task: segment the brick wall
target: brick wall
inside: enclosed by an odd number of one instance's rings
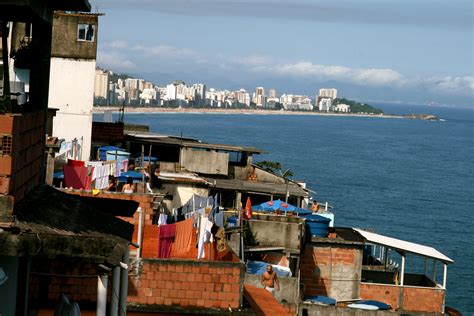
[[[244,272],[245,268],[243,263],[207,261],[153,259],[143,261],[143,268],[138,278],[130,278],[128,303],[136,309],[143,308],[149,310],[153,307],[185,309],[205,308],[226,309],[230,307],[234,309],[241,307]]]
[[[361,283],[360,288],[360,297],[363,299],[372,299],[380,301],[391,305],[393,309],[398,308],[399,304],[399,288],[400,287],[380,284]]]
[[[93,122],[92,127],[91,137],[94,142],[101,141],[114,143],[123,141],[124,131],[124,123],[117,123],[97,122]]]
[[[243,278],[245,271],[244,263],[188,260],[149,259],[145,259],[138,275],[129,275],[129,283],[128,304],[130,308],[138,311],[181,310],[202,308],[207,309],[238,309],[242,303]],[[30,276],[30,284],[29,297],[34,307],[41,308],[53,306],[61,293],[66,294],[69,299],[80,303],[84,307],[95,306],[97,299],[97,265],[77,259],[60,259],[48,260],[34,259],[32,263],[32,272]],[[112,290],[112,276],[109,272],[108,295],[109,302]]]
[[[445,293],[445,290],[437,288],[404,287],[389,285],[379,284],[361,283],[360,288],[360,295],[362,299],[369,299],[378,300],[391,305],[393,309],[400,309],[405,311],[439,313],[444,312],[442,311]]]
[[[0,115],[0,197],[9,195],[14,197],[14,203],[19,202],[28,191],[41,182],[44,171],[43,168],[43,160],[45,156],[45,112],[33,112],[22,114],[12,114],[8,113]]]
[[[61,293],[66,294],[70,300],[78,302],[85,302],[93,304],[97,301],[97,265],[90,263],[72,259],[65,260],[63,259],[55,259],[53,260],[32,260],[30,280],[29,298],[34,305],[43,307],[55,303]],[[108,296],[110,297],[111,282],[109,282],[109,287]]]
[[[213,261],[181,259],[156,259],[158,248],[158,227],[152,224],[153,204],[153,196],[145,194],[132,194],[101,192],[97,197],[137,201],[142,209],[144,218],[142,252],[142,266],[137,275],[129,276],[129,292],[128,301],[129,305],[136,310],[156,310],[210,308],[216,309],[239,308],[242,302],[242,292],[245,269],[245,265],[238,260],[230,261]],[[137,242],[138,222],[138,211],[131,217],[119,217],[135,226],[133,240]],[[80,190],[72,190],[66,192],[83,196],[92,196],[92,192]],[[96,278],[94,282],[96,288]],[[233,255],[231,259],[235,259]]]
[[[331,297],[340,300],[358,298],[361,272],[362,258],[362,249],[350,245],[320,244],[311,243],[306,245],[301,257],[300,265],[301,281],[305,286],[304,291],[304,295],[322,295]]]

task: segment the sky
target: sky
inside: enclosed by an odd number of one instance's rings
[[[182,80],[189,84],[200,82],[214,88],[233,90],[243,88],[252,93],[257,85],[276,89],[278,95],[285,93],[304,94],[313,97],[320,88],[338,88],[338,96],[365,101],[380,101],[474,107],[474,0],[221,0],[90,0],[92,11],[104,13],[99,22],[97,63],[100,67],[150,80],[159,85],[164,85],[176,80]]]

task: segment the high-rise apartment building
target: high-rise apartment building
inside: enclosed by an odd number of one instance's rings
[[[200,83],[196,84],[193,84],[192,88],[193,90],[193,94],[195,98],[195,100],[198,104],[202,103],[205,99],[206,92],[206,88],[205,84],[201,84]]]
[[[95,74],[94,93],[94,97],[96,98],[100,98],[107,99],[107,91],[109,79],[109,73],[106,71],[100,69],[96,69]]]
[[[274,99],[275,97],[276,99],[276,93],[275,89],[270,89],[269,91],[268,98]]]
[[[323,98],[327,98],[336,99],[337,97],[337,89],[331,88],[333,89],[328,89],[324,88],[326,89],[320,89],[319,92],[319,97]]]
[[[265,106],[266,101],[265,98],[265,92],[263,87],[257,87],[256,90],[255,94],[255,98],[254,102],[255,102],[257,107],[261,107]]]
[[[139,79],[130,78],[126,78],[124,84],[125,82],[125,89],[129,90],[129,91],[134,89],[137,90],[139,89]]]

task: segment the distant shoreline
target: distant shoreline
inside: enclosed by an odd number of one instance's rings
[[[307,115],[326,116],[349,117],[361,117],[384,118],[389,118],[402,119],[407,117],[400,115],[376,114],[362,114],[350,113],[346,114],[334,113],[307,112],[301,111],[288,111],[272,110],[264,109],[266,110],[248,109],[218,109],[196,108],[172,108],[152,107],[154,108],[146,107],[125,107],[125,113],[132,113],[136,114],[145,113],[155,113],[178,114],[237,114],[260,115]],[[114,107],[94,106],[93,113],[102,113],[105,111],[119,112],[120,108],[118,107]]]

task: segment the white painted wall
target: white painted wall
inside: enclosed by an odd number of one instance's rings
[[[60,58],[51,58],[51,64],[49,94],[49,108],[55,108],[59,109],[53,123],[53,135],[68,142],[72,141],[74,138],[78,139],[80,145],[82,140],[82,156],[77,159],[88,160],[90,156],[91,142],[92,116],[96,60],[83,60]]]

